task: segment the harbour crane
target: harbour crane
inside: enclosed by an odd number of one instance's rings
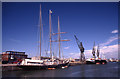
[[[93,56],[94,60],[96,58],[95,53],[95,41],[94,43],[92,51]]]
[[[97,58],[99,58],[100,51],[99,46],[99,45],[98,43],[97,54],[96,52]]]
[[[80,61],[83,62],[85,61],[84,48],[82,44],[82,42],[80,42],[76,36],[75,34],[74,36],[75,38],[78,46],[81,52],[80,57]]]

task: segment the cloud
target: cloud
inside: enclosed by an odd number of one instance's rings
[[[21,43],[21,41],[19,40],[14,39],[10,39],[10,41],[17,43]]]
[[[118,51],[118,44],[114,44],[116,45],[105,46],[101,48],[101,52],[105,52],[105,53]]]
[[[118,30],[114,30],[110,33],[118,33]]]
[[[70,53],[68,54],[73,55],[75,53]]]
[[[118,58],[118,44],[114,44],[116,45],[112,45],[100,47],[100,57],[102,58],[106,57],[104,58]],[[86,58],[90,58],[94,55],[92,55],[92,50],[85,50],[85,54]],[[97,50],[96,51],[97,53]]]
[[[106,56],[106,58],[118,58],[118,44],[113,45],[107,46],[102,47],[100,51],[101,53],[102,54]]]
[[[99,45],[103,46],[107,45],[116,40],[118,40],[118,36],[117,35],[113,37],[111,37],[107,40],[108,41]]]
[[[79,58],[80,57],[80,53],[69,53],[68,57],[69,56],[68,58]]]
[[[80,52],[76,52],[72,53],[69,53],[69,57],[72,58],[70,57],[75,58],[80,58]],[[85,50],[84,55],[86,56],[84,57],[90,58],[92,55],[92,50]]]
[[[100,58],[105,58],[103,57],[108,58],[118,58],[118,44],[114,44],[116,45],[105,46],[101,47],[100,50]],[[84,54],[85,56],[85,58],[92,58],[93,57],[92,53],[92,49],[90,50],[85,50]],[[76,58],[80,58],[80,52],[76,53],[69,53],[69,57]],[[119,44],[119,46],[120,46],[120,45]]]
[[[69,49],[71,47],[64,47],[64,49]]]
[[[50,51],[46,51],[48,55],[49,53],[50,55]]]
[[[118,40],[118,38],[120,38],[120,37],[119,37],[116,35],[112,37],[111,37],[104,43],[99,44],[100,46],[100,57],[102,58],[106,57],[104,58],[118,58],[118,49],[120,52],[120,48],[119,50],[118,48],[120,45],[117,44],[113,45],[108,45],[114,41]],[[89,58],[93,57],[92,53],[92,49],[88,50],[85,50],[84,55],[85,53],[85,58]],[[80,58],[80,52],[78,51],[79,52],[75,52],[69,53],[69,57],[76,58]],[[113,33],[118,33],[118,30],[114,30],[114,31],[111,32]],[[97,46],[95,46],[95,49],[97,49]]]

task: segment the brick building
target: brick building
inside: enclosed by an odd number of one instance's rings
[[[7,51],[3,53],[2,54],[2,64],[13,63],[17,63],[23,61],[21,60],[27,58],[28,55],[25,54],[25,52],[21,52],[11,51]]]

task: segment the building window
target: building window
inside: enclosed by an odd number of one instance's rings
[[[10,59],[14,59],[14,56],[12,54]]]

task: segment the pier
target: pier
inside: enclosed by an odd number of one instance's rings
[[[76,62],[70,62],[70,66],[79,65],[86,64],[86,62],[74,61]]]
[[[16,70],[20,70],[22,68],[17,67],[17,64],[3,64],[1,65],[2,67],[2,71],[7,71]]]

